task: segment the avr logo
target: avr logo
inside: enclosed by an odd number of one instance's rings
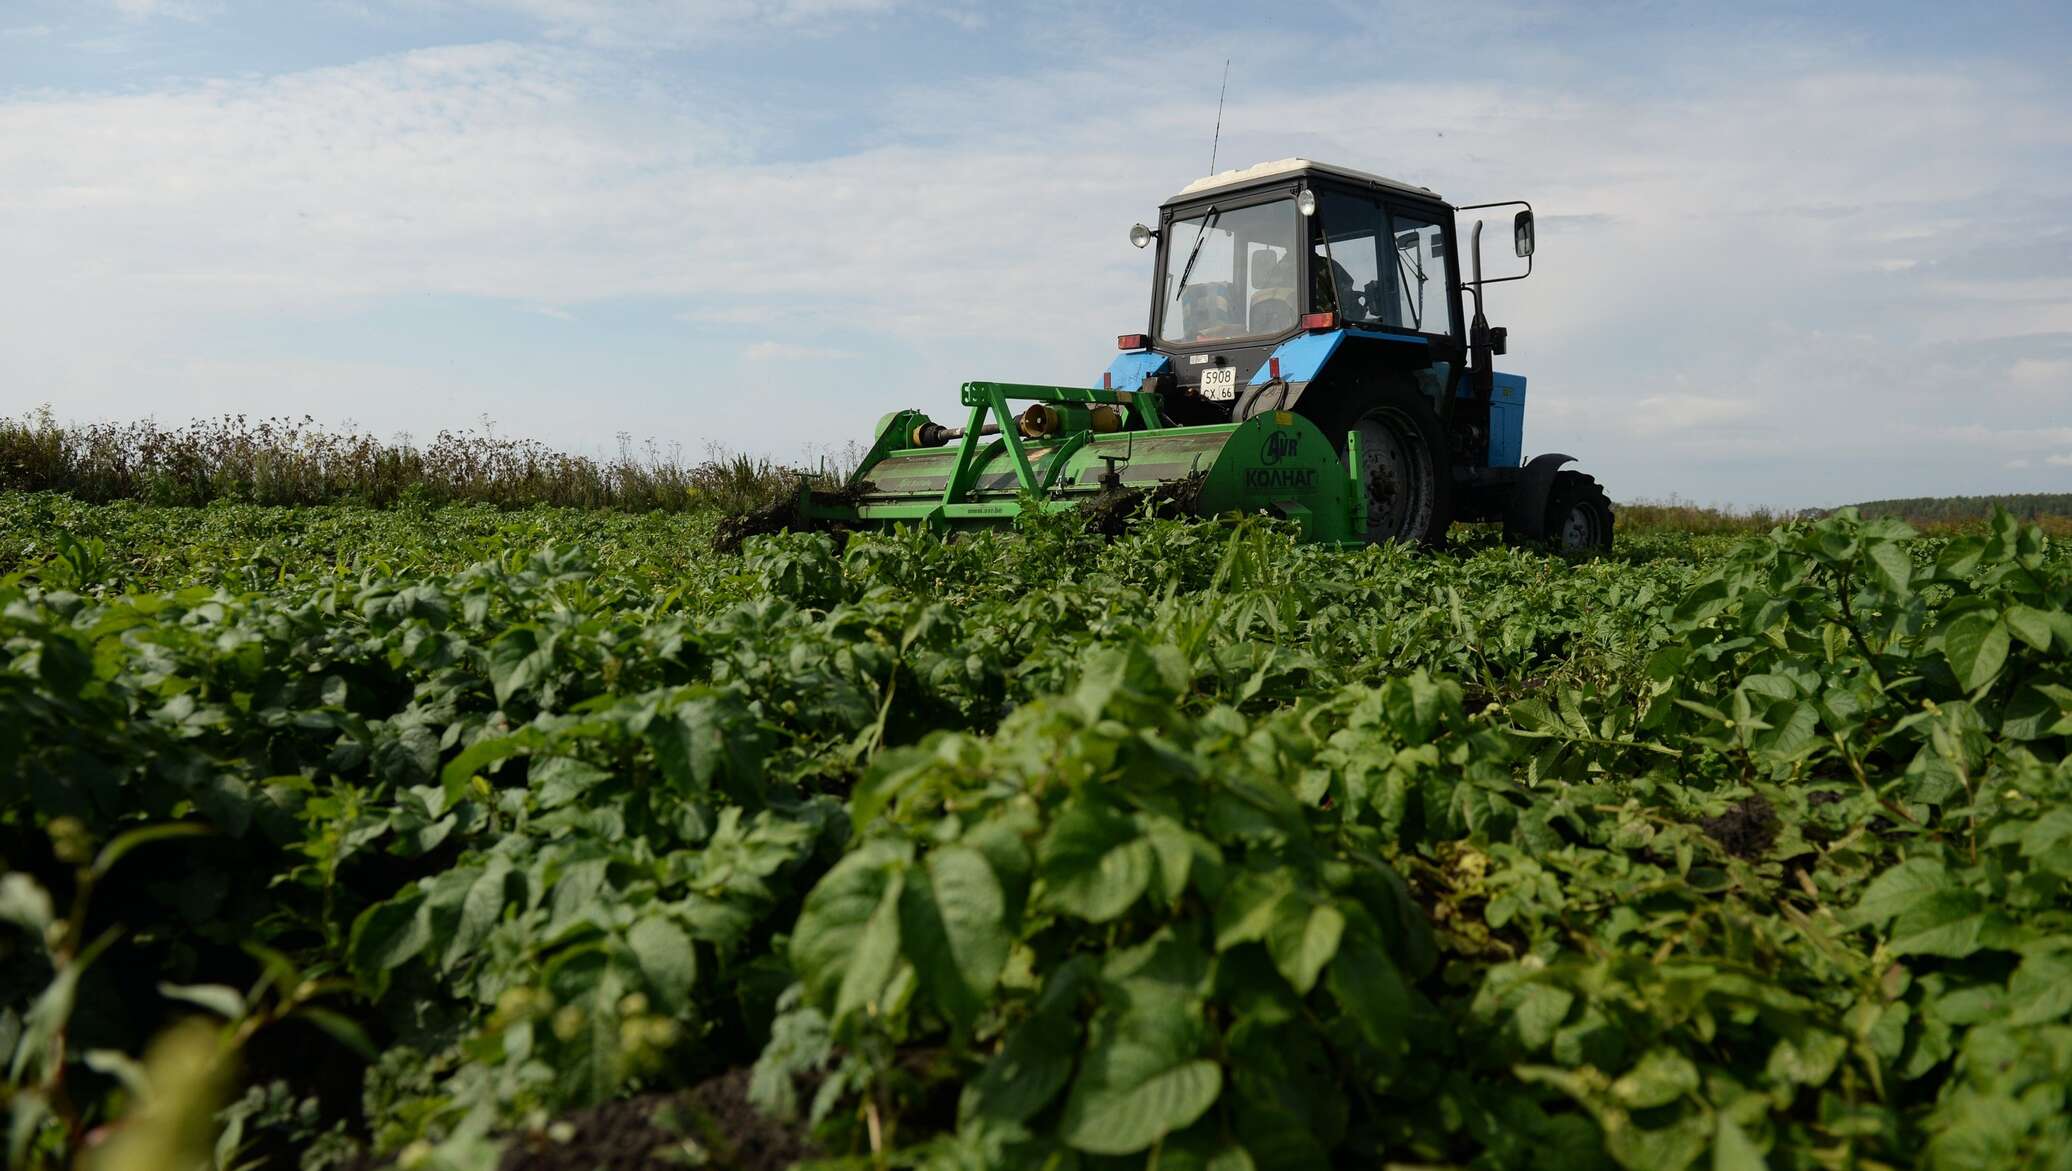
[[[1297,453],[1299,434],[1281,431],[1275,431],[1268,435],[1260,450],[1259,457],[1263,465],[1271,466],[1280,463],[1283,459],[1296,457]]]

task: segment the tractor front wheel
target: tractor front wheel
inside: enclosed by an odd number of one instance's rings
[[[1592,476],[1564,469],[1556,475],[1550,489],[1544,532],[1556,549],[1566,555],[1587,557],[1608,554],[1612,546],[1614,515],[1609,498]]]

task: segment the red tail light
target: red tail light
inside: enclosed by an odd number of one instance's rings
[[[1117,339],[1118,349],[1123,351],[1149,349],[1149,340],[1148,335],[1137,333],[1120,335]]]
[[[1338,321],[1336,312],[1331,311],[1306,314],[1301,317],[1299,323],[1301,328],[1306,331],[1313,331],[1330,330],[1337,327]]]

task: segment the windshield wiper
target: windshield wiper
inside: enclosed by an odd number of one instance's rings
[[[1421,331],[1423,291],[1428,279],[1422,263],[1422,255],[1421,244],[1412,244],[1418,250],[1418,254],[1411,262],[1414,266],[1416,282],[1416,295],[1415,304],[1411,308],[1411,328]],[[1396,249],[1399,280],[1405,284],[1409,283],[1410,273],[1405,271],[1405,250],[1399,241]]]
[[[1186,286],[1204,241],[1206,232],[1220,219],[1220,210],[1212,206],[1198,231],[1174,294],[1174,300],[1178,300]]]

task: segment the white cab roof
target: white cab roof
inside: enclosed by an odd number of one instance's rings
[[[1170,203],[1208,191],[1248,184],[1271,178],[1302,173],[1320,173],[1376,185],[1435,200],[1440,198],[1437,193],[1429,189],[1355,169],[1296,157],[1262,163],[1247,168],[1223,171],[1194,181],[1165,202]]]

